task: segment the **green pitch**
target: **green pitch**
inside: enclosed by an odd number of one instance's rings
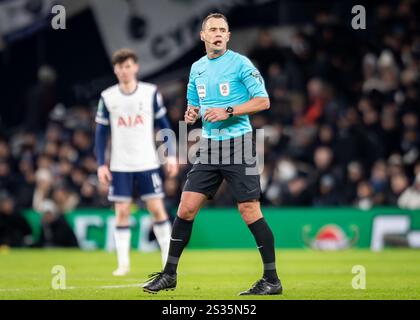
[[[241,299],[237,293],[248,288],[261,274],[260,256],[257,250],[186,250],[179,266],[178,285],[176,291],[151,295],[141,291],[138,284],[147,279],[148,274],[161,269],[159,253],[144,253],[132,252],[132,272],[128,277],[116,278],[111,275],[116,263],[115,254],[100,251],[86,252],[71,250],[1,250],[0,255],[0,299],[184,299],[201,299],[218,300]],[[277,252],[279,274],[283,283],[285,293],[281,296],[264,297],[261,299],[420,299],[420,252],[412,250],[387,250],[376,254],[366,250],[353,250],[338,252],[317,252],[306,250],[281,250]],[[52,268],[56,265],[64,266],[66,274],[66,290],[52,290],[53,275]],[[356,290],[352,288],[352,280],[355,275],[352,270],[354,265],[363,265],[366,271],[366,290]]]

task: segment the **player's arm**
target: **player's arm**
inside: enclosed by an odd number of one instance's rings
[[[109,135],[109,126],[107,125],[103,125],[98,123],[96,124],[95,137],[95,152],[98,165],[98,166],[102,166],[105,165],[105,152]]]
[[[164,105],[162,96],[157,90],[154,97],[154,103],[155,125],[161,129],[166,130],[164,129],[171,130],[171,126],[169,120],[167,116],[167,110]],[[176,140],[175,135],[171,132],[167,135],[164,136],[168,139],[165,141],[168,145],[168,154],[167,171],[170,177],[175,177],[178,173],[178,167],[176,159]]]
[[[109,113],[105,105],[103,97],[102,96],[99,102],[97,114],[95,120],[96,124],[95,137],[95,153],[98,165],[98,178],[101,183],[106,184],[110,182],[112,178],[111,173],[108,167],[105,162],[105,153],[110,132],[109,123]]]

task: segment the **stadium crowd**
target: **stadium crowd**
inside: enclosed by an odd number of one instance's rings
[[[297,28],[287,45],[279,45],[269,30],[260,30],[257,43],[247,53],[263,74],[271,99],[271,108],[266,112],[252,116],[253,127],[265,129],[264,168],[261,178],[262,204],[277,206],[354,206],[364,209],[384,205],[412,208],[420,208],[420,96],[420,32],[418,3],[403,0],[395,7],[388,4],[379,5],[369,18],[367,30],[352,30],[348,23],[327,10],[318,11],[311,23]],[[56,240],[53,235],[67,233],[63,214],[79,207],[109,207],[110,203],[106,200],[107,189],[97,183],[96,163],[93,151],[93,136],[95,107],[78,106],[67,108],[54,99],[55,73],[51,68],[41,67],[39,74],[39,82],[29,94],[28,113],[22,128],[0,138],[0,242],[26,246],[30,229],[19,213],[24,209],[33,208],[42,214],[44,236],[41,245],[60,242],[65,245],[75,245],[72,236]],[[185,106],[185,81],[180,81],[179,91],[164,96],[173,127],[178,128],[178,121],[182,120]],[[176,208],[189,165],[184,165],[178,178],[165,179],[166,203],[172,213]],[[233,206],[233,200],[225,184],[209,206]]]

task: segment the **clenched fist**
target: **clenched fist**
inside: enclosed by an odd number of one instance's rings
[[[199,107],[195,107],[189,106],[186,111],[184,115],[184,119],[187,124],[191,125],[195,123],[198,120],[199,116]]]

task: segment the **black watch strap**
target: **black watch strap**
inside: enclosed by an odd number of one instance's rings
[[[234,109],[230,106],[226,108],[226,112],[228,113],[229,118],[233,116],[233,113]]]

